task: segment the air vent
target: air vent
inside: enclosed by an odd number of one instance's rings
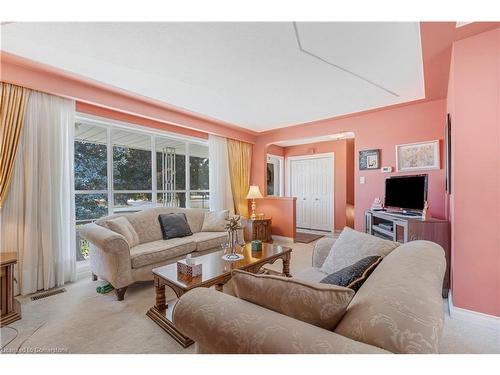
[[[35,296],[31,297],[31,300],[34,301],[45,298],[62,293],[66,292],[66,289],[62,288],[63,289],[59,289],[46,292],[38,294]]]

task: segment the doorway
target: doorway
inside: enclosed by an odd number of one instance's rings
[[[296,221],[297,228],[310,230],[331,231],[334,227],[333,215],[334,189],[334,153],[312,155],[291,157],[287,158],[287,195],[292,196],[297,198],[296,207],[297,216]]]

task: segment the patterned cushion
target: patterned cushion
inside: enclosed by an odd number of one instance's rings
[[[204,232],[220,232],[225,231],[225,225],[227,224],[226,219],[229,214],[229,210],[223,210],[219,211],[212,211],[204,213],[204,218],[203,225],[201,231]]]
[[[138,245],[130,249],[130,255],[132,268],[136,269],[148,265],[161,262],[180,256],[193,252],[196,248],[195,242],[189,237],[182,238],[178,238],[166,240],[160,240]]]
[[[357,291],[381,261],[383,257],[377,256],[370,256],[365,258],[364,258],[352,265],[344,268],[324,278],[320,281],[321,283],[337,285],[347,287]]]
[[[442,286],[446,263],[443,249],[437,244],[427,241],[413,241],[402,245],[388,255],[373,272],[367,281],[354,297],[341,321],[336,328],[335,332],[350,338],[396,353],[438,353],[440,339],[443,326]]]
[[[334,329],[337,324],[344,314],[349,303],[354,295],[354,290],[338,286],[316,283],[310,283],[280,276],[262,275],[257,275],[239,270],[234,270],[232,276],[236,295],[240,298],[266,308],[313,325],[330,330]]]
[[[163,240],[182,237],[190,236],[194,233],[192,233],[184,213],[170,213],[166,214],[159,214],[158,218],[162,232]]]
[[[220,245],[226,241],[227,241],[227,232],[198,232],[200,233],[195,233],[191,236],[189,238],[193,240],[196,244],[196,251],[204,251],[210,249],[217,248],[221,249]]]
[[[128,243],[129,247],[133,247],[139,244],[139,238],[136,232],[133,227],[128,220],[124,217],[119,217],[112,219],[105,222],[106,227],[111,230],[117,233],[122,235]]]
[[[399,243],[382,239],[368,234],[359,232],[347,227],[345,227],[333,245],[330,252],[320,270],[327,274],[331,274],[351,265],[368,256],[384,256],[388,254],[393,250],[400,245]]]
[[[200,232],[203,222],[205,209],[189,208],[165,207],[157,207],[133,213],[123,213],[110,215],[97,220],[95,223],[100,226],[107,227],[106,221],[120,217],[126,217],[134,228],[139,238],[139,244],[160,240],[162,239],[162,234],[160,225],[158,219],[158,215],[170,213],[184,213],[191,230],[193,233]]]

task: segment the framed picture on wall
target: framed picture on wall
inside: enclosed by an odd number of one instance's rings
[[[369,150],[359,151],[359,170],[363,170],[378,169],[380,168],[380,149],[372,149],[374,150]]]
[[[440,169],[440,163],[439,140],[434,140],[432,141],[420,142],[416,143],[396,145],[396,163],[398,172],[407,172],[427,170]]]

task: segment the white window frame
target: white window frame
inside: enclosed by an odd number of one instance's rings
[[[272,154],[267,154],[266,163],[266,182],[267,180],[267,163],[275,164],[275,193],[272,195],[267,195],[267,182],[266,185],[266,195],[270,196],[275,196],[284,197],[284,157]],[[276,180],[276,173],[278,171],[279,178],[280,179]],[[278,185],[278,189],[276,188],[277,183]],[[277,195],[276,190],[279,190]]]
[[[114,214],[114,194],[123,193],[142,193],[151,194],[151,207],[158,206],[157,194],[165,192],[181,193],[185,193],[186,208],[191,207],[190,197],[192,192],[199,192],[206,193],[210,190],[190,190],[190,175],[189,160],[190,156],[189,149],[190,144],[196,144],[208,147],[208,142],[207,140],[156,129],[153,129],[139,125],[131,124],[119,121],[81,113],[76,114],[75,122],[98,127],[106,129],[107,165],[107,189],[103,190],[74,190],[72,199],[74,200],[76,195],[91,194],[107,194],[107,201],[108,215]],[[151,162],[152,190],[114,190],[113,179],[113,154],[112,131],[115,129],[150,136],[151,142]],[[157,188],[156,167],[156,138],[168,138],[184,143],[185,147],[185,183],[185,189],[179,190],[175,189],[171,191],[163,190]],[[81,222],[88,220],[79,220]]]

